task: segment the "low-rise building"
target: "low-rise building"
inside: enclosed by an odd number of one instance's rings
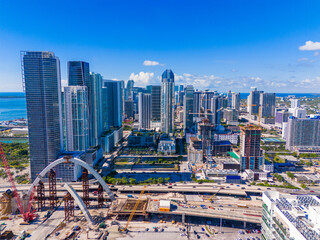
[[[175,154],[176,152],[175,141],[174,139],[164,138],[162,139],[160,139],[158,146],[158,152],[164,153],[166,155]]]
[[[171,202],[171,200],[161,199],[159,201],[159,211],[166,212],[170,212]]]
[[[154,146],[156,143],[155,133],[152,131],[132,131],[131,135],[128,138],[128,147],[145,147]]]

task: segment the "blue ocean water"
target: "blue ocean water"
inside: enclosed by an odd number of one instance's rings
[[[24,118],[26,119],[27,117],[26,108],[25,93],[21,92],[0,92],[0,121],[4,121]],[[277,93],[276,96],[281,97],[286,97],[290,95],[294,95],[298,98],[302,97],[306,97],[310,98],[315,97],[320,97],[320,93]],[[246,99],[249,94],[250,93],[240,93],[240,98],[242,99]]]
[[[25,93],[21,92],[9,92],[11,93],[0,92],[0,121],[14,120],[15,119],[27,118],[26,107]]]

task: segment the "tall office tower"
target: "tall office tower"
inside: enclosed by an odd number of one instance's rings
[[[221,121],[221,117],[222,105],[223,98],[221,96],[217,95],[216,95],[211,98],[211,107],[212,121],[211,123],[215,126],[220,125]]]
[[[68,85],[71,86],[87,86],[90,80],[90,76],[89,63],[82,61],[69,61],[68,64]]]
[[[207,90],[202,93],[201,103],[202,101],[201,105],[203,108],[204,112],[207,110],[211,110],[211,100],[213,97],[213,96],[217,95],[216,92],[212,92]]]
[[[169,133],[173,133],[174,129],[174,88],[175,90],[174,83],[174,75],[172,71],[168,69],[163,72],[162,76],[161,91],[161,130],[166,133],[169,134]]]
[[[125,118],[128,119],[134,119],[133,103],[133,100],[125,100],[124,103],[124,108]]]
[[[286,143],[286,149],[292,151],[297,149],[294,148],[301,149],[312,148],[316,149],[320,149],[320,118],[300,119],[296,118],[292,116],[289,118],[287,130]]]
[[[227,107],[231,108],[232,106],[232,95],[233,95],[230,89],[227,94]]]
[[[260,165],[261,167],[263,163],[263,157],[262,152],[260,148],[261,134],[261,128],[253,125],[248,125],[244,127],[241,127],[240,142],[240,160],[241,168],[242,170],[247,169],[253,169],[251,170],[257,169],[255,170],[260,169]]]
[[[120,81],[104,80],[103,79],[102,96],[102,109],[103,129],[104,131],[108,131],[111,127],[121,127],[122,125],[123,105],[122,100],[122,96],[123,92],[121,88],[122,88],[122,84]]]
[[[247,109],[250,115],[258,115],[259,111],[260,101],[260,93],[263,93],[263,91],[257,91],[257,88],[253,87],[251,87],[250,95],[248,96],[247,101]]]
[[[262,212],[261,231],[261,239],[266,239],[270,240],[279,239],[312,240],[316,240],[320,239],[320,235],[318,230],[320,227],[320,214],[319,210],[320,206],[320,201],[318,197],[314,195],[299,195],[287,194],[276,191],[265,191],[262,195],[263,207]]]
[[[29,142],[31,175],[32,182],[36,178],[38,173],[39,173],[50,163],[56,160],[61,153],[63,142],[62,130],[61,95],[60,63],[59,58],[55,56],[53,52],[39,52],[27,51],[25,52],[21,52],[22,66],[22,76],[26,97],[27,112],[28,118]]]
[[[198,125],[198,135],[202,141],[202,146],[203,154],[206,155],[210,155],[212,150],[212,137],[213,139],[212,133],[214,129],[214,125],[210,123],[211,122],[207,119],[203,119]]]
[[[274,93],[261,93],[260,96],[261,115],[262,118],[268,118],[273,117],[275,116],[275,112],[276,94]]]
[[[99,136],[98,132],[102,130],[101,129],[102,123],[99,123],[99,119],[103,119],[98,115],[101,113],[100,100],[101,96],[102,78],[99,74],[96,78],[90,77],[89,63],[82,61],[68,61],[68,78],[69,86],[87,86],[88,96],[89,122],[89,146],[95,146],[99,144]]]
[[[160,121],[161,117],[161,88],[160,84],[159,86],[152,85],[151,88],[151,117],[153,121]]]
[[[134,80],[128,80],[126,88],[126,91],[127,95],[125,99],[126,100],[130,99],[133,100],[133,94]]]
[[[238,111],[240,111],[240,93],[238,93],[232,92],[232,108]]]
[[[193,115],[196,117],[200,117],[201,109],[201,101],[202,93],[203,92],[198,91],[194,92],[193,108],[193,113],[200,113],[198,114]]]
[[[88,97],[88,101],[91,100],[91,105],[90,104],[89,107],[89,129],[91,129],[91,134],[89,130],[90,147],[91,146],[96,146],[100,144],[101,140],[101,136],[103,132],[102,111],[102,84],[103,80],[101,75],[97,73],[92,72],[90,75],[90,82],[88,85],[88,96],[90,95],[90,98]],[[91,106],[91,110],[90,111],[90,106]]]
[[[192,85],[188,85],[185,89],[184,104],[183,103],[184,115],[184,123],[183,127],[185,132],[191,128],[192,128],[193,124],[193,114],[190,113],[193,113],[193,109],[194,93],[194,89]]]
[[[141,93],[140,91],[139,96],[139,100],[138,104],[139,108],[139,129],[150,129],[151,127],[151,95],[146,93]]]
[[[290,99],[291,104],[291,108],[299,108],[300,106],[300,99]]]
[[[86,86],[71,86],[63,88],[62,97],[63,118],[64,142],[64,149],[67,151],[86,151],[89,146],[89,123],[88,98],[88,92]]]

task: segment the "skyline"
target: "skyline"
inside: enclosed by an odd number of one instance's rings
[[[270,1],[257,4],[253,1],[230,1],[222,3],[216,1],[186,2],[177,1],[173,3],[166,1],[159,3],[144,1],[133,2],[95,1],[87,5],[82,1],[70,1],[62,5],[62,1],[47,3],[36,1],[26,3],[0,2],[0,92],[22,92],[20,57],[20,50],[52,51],[61,60],[61,77],[63,85],[66,85],[67,73],[67,62],[74,60],[90,62],[90,71],[103,75],[104,79],[135,80],[135,86],[161,85],[161,73],[168,68],[174,71],[176,84],[194,85],[196,89],[210,89],[222,92],[232,91],[246,93],[254,86],[267,92],[288,93],[317,93],[320,89],[319,59],[320,55],[320,21],[317,17],[317,10],[320,6],[320,2],[312,1],[305,3],[301,1]],[[28,14],[31,10],[37,13],[32,16]]]

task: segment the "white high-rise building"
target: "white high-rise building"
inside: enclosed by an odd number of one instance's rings
[[[238,111],[240,110],[240,93],[238,93],[232,92],[232,109],[234,109]]]
[[[290,99],[291,104],[291,108],[299,108],[300,106],[300,99]]]
[[[139,119],[139,129],[150,129],[151,127],[151,95],[149,94],[144,93],[140,92],[139,95],[138,103]]]
[[[288,112],[289,110],[290,114],[291,112],[293,116],[297,118],[306,118],[307,113],[306,109],[300,108],[289,108]]]
[[[320,201],[316,196],[308,195],[297,195],[283,194],[277,191],[265,191],[262,196],[263,203],[261,231],[262,239],[273,240],[281,239],[308,240],[316,240],[320,239]]]
[[[167,133],[167,134],[172,133],[173,133],[174,129],[174,87],[174,75],[172,71],[173,70],[168,69],[163,72],[162,76],[161,91],[161,131]]]
[[[89,120],[88,97],[88,90],[86,86],[70,86],[68,87],[64,87],[62,92],[63,106],[64,146],[65,151],[86,151],[89,146]]]

